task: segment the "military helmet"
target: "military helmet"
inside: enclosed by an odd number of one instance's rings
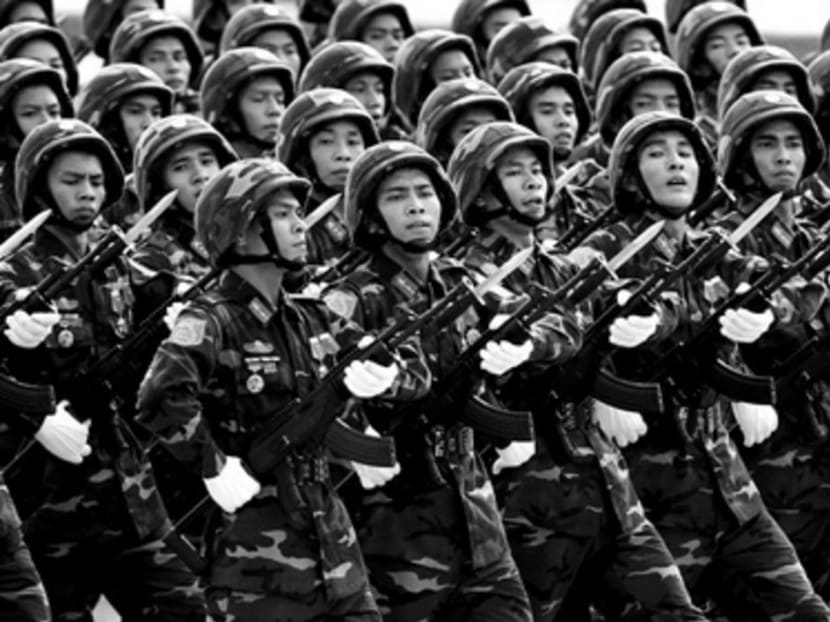
[[[99,157],[104,175],[105,198],[102,209],[116,202],[121,196],[124,184],[124,173],[117,157],[108,141],[86,123],[75,119],[62,119],[48,122],[40,125],[31,131],[24,140],[15,160],[15,196],[24,218],[29,219],[39,210],[34,200],[46,187],[44,181],[46,173],[57,155],[69,151],[89,152]]]
[[[364,43],[356,41],[338,41],[329,44],[316,51],[301,75],[298,85],[298,91],[303,92],[322,87],[344,89],[348,81],[357,74],[368,71],[378,75],[382,80],[387,97],[390,97],[394,68],[392,64],[387,62],[376,49]]]
[[[116,63],[102,68],[79,93],[76,117],[98,129],[104,116],[109,112],[118,108],[127,96],[138,94],[150,94],[158,99],[164,117],[172,113],[174,97],[173,93],[154,72],[141,65],[130,63]]]
[[[535,153],[541,164],[549,185],[548,192],[552,191],[554,179],[553,158],[551,145],[548,141],[522,125],[509,122],[494,122],[476,128],[464,137],[454,150],[447,168],[450,180],[459,198],[459,207],[463,220],[471,225],[479,222],[484,213],[477,212],[477,200],[493,175],[499,158],[513,148],[520,147],[527,147]]]
[[[633,9],[618,9],[606,13],[596,20],[587,34],[582,48],[583,52],[582,65],[586,81],[595,92],[599,87],[600,81],[610,65],[621,56],[620,47],[626,34],[635,28],[647,28],[659,42],[664,52],[668,54],[669,50],[665,30],[662,24],[658,19]]]
[[[516,8],[522,16],[531,15],[531,10],[526,0],[461,0],[454,11],[451,23],[451,31],[468,36],[481,50],[486,50],[488,42],[484,41],[482,28],[488,13],[493,10],[503,8]]]
[[[9,19],[14,8],[20,4],[19,0],[0,0],[0,27],[4,27],[10,23]],[[49,25],[54,25],[54,10],[52,0],[28,0],[40,6],[47,18]]]
[[[202,81],[201,90],[202,116],[222,133],[231,133],[239,130],[233,126],[239,123],[238,116],[233,107],[235,99],[248,82],[261,77],[273,77],[279,82],[283,90],[286,106],[290,103],[294,96],[294,77],[290,68],[270,52],[256,47],[243,47],[230,50],[222,54],[208,69]]]
[[[675,45],[675,59],[680,68],[688,74],[695,89],[705,88],[709,81],[715,78],[709,69],[701,67],[700,59],[707,34],[711,29],[725,23],[733,22],[742,26],[753,45],[761,45],[764,41],[751,17],[743,10],[731,2],[723,0],[711,0],[690,9],[680,22]]]
[[[665,0],[665,14],[666,26],[669,33],[675,34],[683,18],[691,9],[707,0]],[[746,4],[745,0],[729,0],[742,9],[746,10]]]
[[[575,6],[569,20],[568,30],[581,42],[595,21],[604,14],[615,9],[633,9],[644,13],[648,12],[645,0],[580,0]]]
[[[810,84],[810,80],[806,67],[788,51],[780,47],[769,45],[760,45],[742,51],[729,62],[723,72],[718,91],[718,115],[721,119],[726,111],[741,95],[750,90],[757,79],[765,72],[775,70],[783,70],[791,76],[795,84],[798,98],[801,104],[811,113],[815,110],[815,101]]]
[[[535,60],[536,55],[544,50],[554,47],[562,47],[570,58],[572,70],[577,72],[577,57],[578,41],[571,33],[557,31],[547,26],[541,18],[534,16],[527,16],[506,26],[494,37],[487,51],[486,65],[489,81],[496,86],[508,71],[518,65]]]
[[[591,112],[586,95],[576,74],[546,62],[531,62],[512,68],[498,85],[498,90],[509,103],[516,116],[517,122],[533,130],[534,124],[530,114],[529,105],[531,96],[537,92],[552,87],[560,87],[569,93],[574,103],[578,124],[575,144],[579,144],[585,136],[591,125]]]
[[[296,44],[301,61],[300,68],[304,67],[310,58],[310,47],[305,33],[299,22],[288,13],[276,5],[258,2],[241,9],[230,18],[223,31],[219,46],[219,55],[229,50],[241,47],[254,46],[253,41],[261,34],[270,30],[279,29],[287,31]]]
[[[826,50],[811,61],[808,68],[814,95],[816,99],[815,118],[826,145],[830,139],[830,50]]]
[[[689,119],[695,119],[695,100],[691,85],[687,76],[670,58],[661,53],[641,51],[629,53],[619,58],[609,67],[599,84],[596,107],[598,128],[603,141],[610,147],[616,135],[631,115],[626,103],[634,88],[645,80],[662,78],[672,83],[676,89],[679,99],[681,115]]]
[[[363,248],[374,249],[386,240],[386,234],[373,225],[378,217],[376,193],[383,180],[395,171],[405,168],[414,168],[424,171],[431,180],[441,205],[440,230],[444,230],[454,221],[457,211],[457,198],[454,190],[441,165],[435,158],[419,147],[407,141],[390,140],[382,142],[366,150],[354,163],[347,178],[344,191],[344,212],[345,220],[355,243]],[[367,214],[367,210],[372,210],[372,214]]]
[[[62,31],[54,27],[34,22],[18,22],[4,27],[0,32],[0,60],[5,60],[17,57],[19,49],[30,41],[39,39],[47,41],[55,47],[60,56],[67,75],[66,87],[71,96],[77,92],[78,84],[78,73],[75,61],[69,43]]]
[[[37,61],[21,58],[14,58],[8,60],[0,61],[0,109],[10,115],[12,99],[25,87],[38,84],[45,84],[54,92],[59,101],[61,109],[61,116],[67,118],[74,116],[72,103],[61,76],[57,71]]]
[[[813,118],[795,98],[781,91],[761,90],[744,94],[738,98],[726,112],[722,120],[717,153],[718,172],[728,187],[741,188],[743,185],[741,175],[753,133],[763,124],[772,120],[785,119],[792,121],[801,131],[806,159],[803,174],[805,178],[818,171],[825,157],[825,150],[823,141]]]
[[[230,17],[227,8],[225,0],[193,0],[192,7],[192,18],[193,29],[198,36],[206,41],[218,45],[224,29],[226,27]],[[261,3],[265,3],[274,4],[274,0],[256,0]]]
[[[279,160],[300,174],[312,177],[313,171],[304,170],[303,156],[307,152],[309,139],[316,129],[325,124],[342,120],[353,121],[358,127],[363,137],[366,148],[379,142],[378,131],[375,122],[358,100],[346,91],[332,88],[318,88],[300,94],[287,108],[280,121],[280,130],[282,138],[278,148]]]
[[[396,56],[392,89],[394,105],[409,123],[415,125],[420,107],[433,86],[431,79],[426,75],[432,63],[440,53],[449,50],[461,50],[470,60],[477,76],[481,73],[477,55],[472,40],[467,36],[440,29],[429,29],[420,31],[404,41]]]
[[[175,15],[159,10],[146,10],[131,14],[124,19],[113,34],[109,54],[110,62],[139,62],[141,51],[150,40],[160,36],[172,36],[178,38],[184,47],[191,67],[191,84],[196,84],[203,64],[203,53],[194,33],[188,25]]]
[[[174,114],[155,121],[142,132],[135,147],[133,158],[136,190],[142,207],[152,206],[164,193],[159,177],[160,169],[167,157],[184,144],[197,141],[209,145],[213,150],[221,167],[238,159],[237,155],[223,135],[207,122],[197,116],[186,114]]]
[[[408,12],[404,3],[393,0],[341,0],[333,14],[329,23],[328,38],[331,42],[350,40],[361,40],[365,29],[369,22],[378,14],[389,13],[394,15],[399,21],[404,32],[404,37],[408,37],[415,33]]]
[[[830,49],[830,20],[828,20],[823,29],[820,40],[820,47],[821,51]]]
[[[652,111],[634,117],[624,125],[615,139],[611,152],[608,169],[613,201],[617,210],[622,213],[638,212],[653,199],[641,195],[646,191],[639,170],[639,151],[645,140],[656,131],[677,131],[686,136],[693,148],[699,167],[698,186],[691,206],[698,205],[712,194],[716,185],[716,179],[714,161],[701,131],[693,121],[664,111]],[[632,175],[638,183],[630,184]]]
[[[122,13],[128,0],[87,0],[84,10],[82,19],[84,36],[92,44],[94,52],[105,60],[109,58],[109,51],[112,34],[116,29],[122,18]],[[156,0],[159,9],[165,9],[165,0]]]
[[[441,155],[445,155],[444,161],[449,158],[450,153],[442,154],[437,153],[443,139],[447,139],[447,134],[453,121],[466,109],[476,107],[483,107],[492,111],[498,120],[514,121],[513,113],[509,104],[493,86],[479,79],[471,78],[462,78],[440,83],[426,99],[420,112],[414,141],[426,151],[436,156],[441,161]]]

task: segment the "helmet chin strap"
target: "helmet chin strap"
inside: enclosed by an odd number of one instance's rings
[[[474,225],[482,226],[499,217],[506,216],[515,221],[523,225],[533,228],[542,223],[547,217],[547,210],[542,215],[537,217],[529,216],[520,212],[512,203],[508,197],[501,184],[497,182],[492,182],[489,184],[491,193],[500,205],[498,209],[482,213],[475,220]]]
[[[82,233],[88,230],[92,227],[94,220],[88,223],[83,224],[74,222],[66,218],[59,208],[50,194],[49,196],[37,196],[34,200],[36,204],[43,209],[49,209],[53,215],[50,219],[50,223],[59,227],[75,233]]]
[[[252,265],[264,263],[271,263],[277,267],[292,271],[302,270],[308,263],[304,260],[289,260],[282,255],[272,229],[270,220],[265,210],[260,210],[255,219],[261,226],[261,238],[269,252],[258,254],[248,254],[244,255],[232,250],[225,254],[222,263],[226,265]]]

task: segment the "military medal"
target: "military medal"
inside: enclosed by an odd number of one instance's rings
[[[265,383],[263,378],[259,373],[255,373],[248,377],[246,383],[246,387],[250,393],[256,394],[260,393],[264,389]]]

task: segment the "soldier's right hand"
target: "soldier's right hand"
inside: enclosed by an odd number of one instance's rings
[[[649,315],[632,315],[617,318],[611,323],[609,334],[609,341],[612,345],[623,348],[636,348],[650,338],[656,331],[660,322],[660,316],[655,312]],[[631,295],[627,290],[620,290],[617,294],[618,304],[623,305],[627,302]]]
[[[388,390],[393,384],[399,372],[397,364],[393,363],[388,366],[381,365],[372,361],[355,361],[346,367],[343,379],[343,383],[352,395],[359,398],[366,399],[378,396]]]
[[[67,411],[67,403],[63,401],[58,404],[55,413],[46,416],[40,428],[35,434],[35,438],[46,449],[55,456],[60,459],[73,464],[79,464],[92,452],[87,440],[91,421],[80,422]]]
[[[618,409],[596,399],[593,403],[592,417],[607,437],[614,441],[620,447],[624,447],[635,442],[647,432],[648,428],[641,414],[637,412]]]
[[[32,349],[40,345],[47,337],[60,319],[60,315],[55,312],[35,312],[30,314],[21,309],[6,318],[6,328],[3,333],[11,343],[21,348]]]
[[[259,493],[261,489],[260,483],[250,475],[243,465],[239,457],[227,455],[225,464],[217,476],[203,479],[207,490],[212,499],[227,513],[234,513]]]

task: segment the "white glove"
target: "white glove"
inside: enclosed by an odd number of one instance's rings
[[[203,478],[207,490],[212,499],[227,513],[234,513],[261,491],[260,483],[245,470],[239,457],[233,456],[227,456],[226,463],[218,475],[210,478]]]
[[[31,349],[35,348],[43,342],[51,332],[53,327],[60,319],[60,315],[55,312],[35,312],[30,314],[22,310],[18,310],[6,319],[7,328],[3,331],[9,341],[20,348]]]
[[[771,309],[767,309],[759,313],[743,308],[727,309],[719,319],[721,335],[736,343],[753,343],[767,331],[775,320],[774,315]]]
[[[394,363],[387,367],[371,361],[355,361],[346,367],[343,379],[344,386],[356,397],[366,399],[378,396],[390,388],[399,372],[398,366]]]
[[[180,301],[174,301],[167,308],[163,320],[169,331],[172,332],[178,317],[182,310],[186,307],[187,303]]]
[[[46,416],[41,426],[34,436],[37,441],[52,454],[62,460],[74,464],[80,464],[91,452],[91,448],[87,443],[91,421],[80,422],[71,415],[66,409],[67,403],[63,401],[58,404],[55,413]]]
[[[486,344],[479,354],[481,358],[480,368],[484,371],[496,376],[500,376],[520,365],[528,360],[532,352],[532,342],[528,340],[518,346],[506,340],[496,342],[491,341]]]
[[[612,345],[623,348],[635,348],[642,344],[654,334],[659,323],[659,317],[656,313],[648,316],[633,315],[615,319],[610,328],[609,341]]]
[[[370,490],[384,485],[390,481],[401,472],[400,464],[396,461],[393,467],[386,467],[372,466],[356,462],[350,462],[359,479],[361,486],[366,490]],[[367,436],[380,437],[379,433],[370,425],[364,432]]]
[[[744,438],[744,445],[747,447],[764,442],[778,428],[778,414],[773,406],[742,402],[732,402],[732,409],[736,420],[742,431]]]
[[[506,447],[502,449],[496,448],[498,457],[491,468],[493,474],[497,475],[505,468],[512,468],[520,466],[532,458],[536,450],[536,446],[534,441],[513,441]]]
[[[632,411],[618,409],[598,400],[594,400],[592,408],[593,419],[604,433],[620,447],[624,447],[635,442],[647,432],[648,428],[640,413]]]

